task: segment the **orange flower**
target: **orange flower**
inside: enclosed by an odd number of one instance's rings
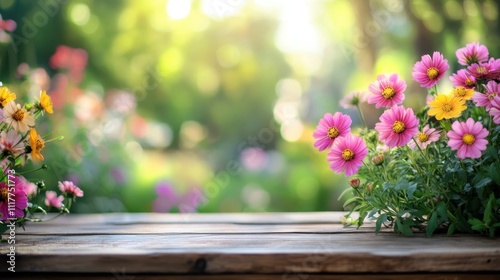
[[[47,95],[46,91],[42,90],[40,93],[40,105],[39,103],[40,108],[47,112],[47,113],[52,114],[53,112],[53,106],[52,101],[49,95]]]
[[[4,86],[0,88],[0,107],[3,108],[11,101],[12,101],[16,99],[16,94],[12,93],[7,87]]]
[[[40,153],[42,149],[43,149],[45,144],[43,139],[39,136],[34,128],[33,128],[31,129],[30,130],[29,138],[31,149],[31,153],[32,159],[37,160],[35,161],[40,161],[44,160],[44,156]]]

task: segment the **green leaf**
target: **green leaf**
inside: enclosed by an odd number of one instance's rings
[[[353,197],[347,200],[346,201],[343,205],[344,208],[350,204],[360,199],[359,197]]]
[[[8,227],[9,226],[5,223],[0,223],[0,237],[6,230],[7,232]]]
[[[439,221],[442,222],[446,222],[448,221],[448,217],[446,204],[442,201],[436,205],[436,211],[439,217]]]
[[[475,183],[474,187],[477,189],[482,188],[483,188],[489,184],[491,183],[492,179],[490,178],[484,178],[479,181],[480,182]]]
[[[494,182],[498,185],[500,185],[500,172],[497,171],[500,170],[500,164],[498,161],[497,163],[493,163],[489,166],[488,170],[488,174],[490,178],[494,180]]]
[[[449,236],[450,236],[455,232],[456,224],[457,223],[453,223],[451,224],[450,225],[448,229],[447,234]]]
[[[485,225],[489,225],[491,222],[492,209],[492,205],[495,200],[495,197],[493,193],[491,193],[485,208],[483,220]]]
[[[344,195],[350,191],[352,191],[352,187],[350,187],[346,189],[339,195],[338,200],[339,201],[341,200]]]
[[[473,219],[469,219],[468,222],[473,230],[480,231],[486,229],[487,227],[482,221],[476,218],[471,218]]]
[[[406,236],[412,236],[414,235],[412,230],[411,229],[407,224],[403,223],[400,222],[402,221],[398,218],[396,221],[397,227],[401,233],[405,235]]]
[[[387,221],[387,213],[385,213],[381,215],[377,218],[375,232],[379,233],[378,232],[380,231],[382,223],[385,223],[383,222]]]
[[[434,231],[437,229],[438,226],[437,215],[438,217],[437,212],[432,212],[432,213],[429,220],[428,219],[428,224],[426,230],[426,235],[427,237],[431,237]]]

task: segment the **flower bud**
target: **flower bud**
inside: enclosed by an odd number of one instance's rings
[[[36,186],[40,189],[44,189],[45,187],[45,185],[44,181],[38,181],[37,183],[36,181]]]
[[[383,163],[385,159],[385,158],[384,154],[380,154],[375,156],[371,159],[372,163],[373,163],[377,166],[383,164]]]
[[[360,185],[360,179],[358,178],[351,178],[349,181],[349,185],[354,188],[358,188]]]
[[[373,186],[371,183],[366,185],[366,189],[369,191],[373,190]]]

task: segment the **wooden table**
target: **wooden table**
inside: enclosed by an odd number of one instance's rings
[[[7,271],[7,243],[1,243],[0,268],[0,279],[104,279],[109,280],[170,279],[362,279],[500,279],[500,240],[482,236],[457,234],[451,237],[439,234],[427,239],[422,233],[412,237],[403,237],[387,231],[375,235],[373,225],[368,225],[358,230],[353,227],[344,227],[339,223],[342,212],[318,212],[314,213],[204,214],[126,214],[66,215],[48,223],[28,224],[25,231],[16,229],[16,273]]]

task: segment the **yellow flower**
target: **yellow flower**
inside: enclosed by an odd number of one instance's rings
[[[15,100],[16,98],[16,94],[12,93],[7,87],[3,86],[4,87],[0,87],[0,107],[3,108],[11,101]]]
[[[428,116],[435,116],[437,120],[456,118],[460,116],[462,112],[466,109],[465,103],[465,99],[459,98],[452,95],[444,94],[440,94],[432,101],[428,103],[430,108],[428,112]]]
[[[458,98],[460,98],[464,100],[469,100],[473,97],[474,93],[475,93],[473,89],[469,89],[461,86],[457,86],[459,87],[454,88],[451,93],[454,96]]]
[[[40,108],[47,112],[47,113],[52,114],[53,112],[53,106],[52,101],[49,95],[47,95],[46,91],[42,90],[40,93],[40,105],[39,103]]]
[[[29,136],[30,145],[31,149],[31,153],[32,159],[37,160],[35,161],[40,161],[45,160],[43,156],[40,152],[44,147],[45,144],[43,139],[39,136],[34,128],[33,127],[30,131]]]
[[[13,127],[15,131],[16,131],[22,134],[26,133],[29,129],[30,126],[34,126],[35,122],[34,118],[26,109],[22,107],[14,101],[10,101],[6,106],[3,111],[5,122]]]

